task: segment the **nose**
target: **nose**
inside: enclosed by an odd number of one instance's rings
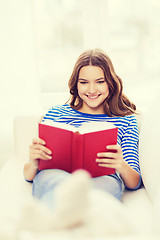
[[[94,83],[91,83],[89,86],[88,93],[93,94],[96,92],[96,87]]]

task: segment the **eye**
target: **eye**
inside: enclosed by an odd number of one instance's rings
[[[79,83],[85,85],[83,84],[87,84],[87,82],[85,81],[79,81]]]
[[[102,84],[106,81],[103,80],[100,80],[96,83],[101,84]]]

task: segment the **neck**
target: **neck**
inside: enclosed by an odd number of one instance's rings
[[[83,113],[94,114],[105,114],[103,107],[102,105],[102,108],[99,108],[99,106],[96,110],[96,108],[93,109],[87,108],[83,106],[79,109],[77,110]]]

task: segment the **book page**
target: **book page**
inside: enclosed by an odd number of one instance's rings
[[[94,132],[101,131],[109,129],[117,128],[116,127],[114,124],[107,122],[87,122],[83,124],[79,127],[79,132],[82,134]]]
[[[69,131],[76,132],[78,129],[75,127],[69,124],[59,122],[55,122],[51,120],[47,120],[49,119],[45,120],[45,122],[41,122],[41,124],[52,126],[62,129],[68,130]]]
[[[78,128],[73,126],[73,125],[68,124],[59,122],[55,122],[51,120],[45,120],[45,122],[40,123],[42,124],[52,126],[63,129],[74,132],[79,132],[81,134],[89,133],[94,132],[110,129],[116,128],[117,127],[113,124],[108,122],[86,122],[84,123],[79,127]]]

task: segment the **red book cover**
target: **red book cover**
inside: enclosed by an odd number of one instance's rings
[[[118,128],[114,127],[110,128],[111,129],[88,131],[90,132],[74,132],[74,131],[54,126],[45,125],[44,123],[39,123],[39,137],[46,142],[46,147],[52,151],[52,160],[39,160],[39,170],[48,169],[61,169],[71,173],[73,171],[77,169],[85,169],[91,173],[92,177],[96,177],[104,175],[109,175],[115,173],[115,169],[111,168],[101,167],[97,165],[99,164],[95,161],[97,157],[97,153],[107,151],[105,146],[110,145],[117,144],[117,138]]]

